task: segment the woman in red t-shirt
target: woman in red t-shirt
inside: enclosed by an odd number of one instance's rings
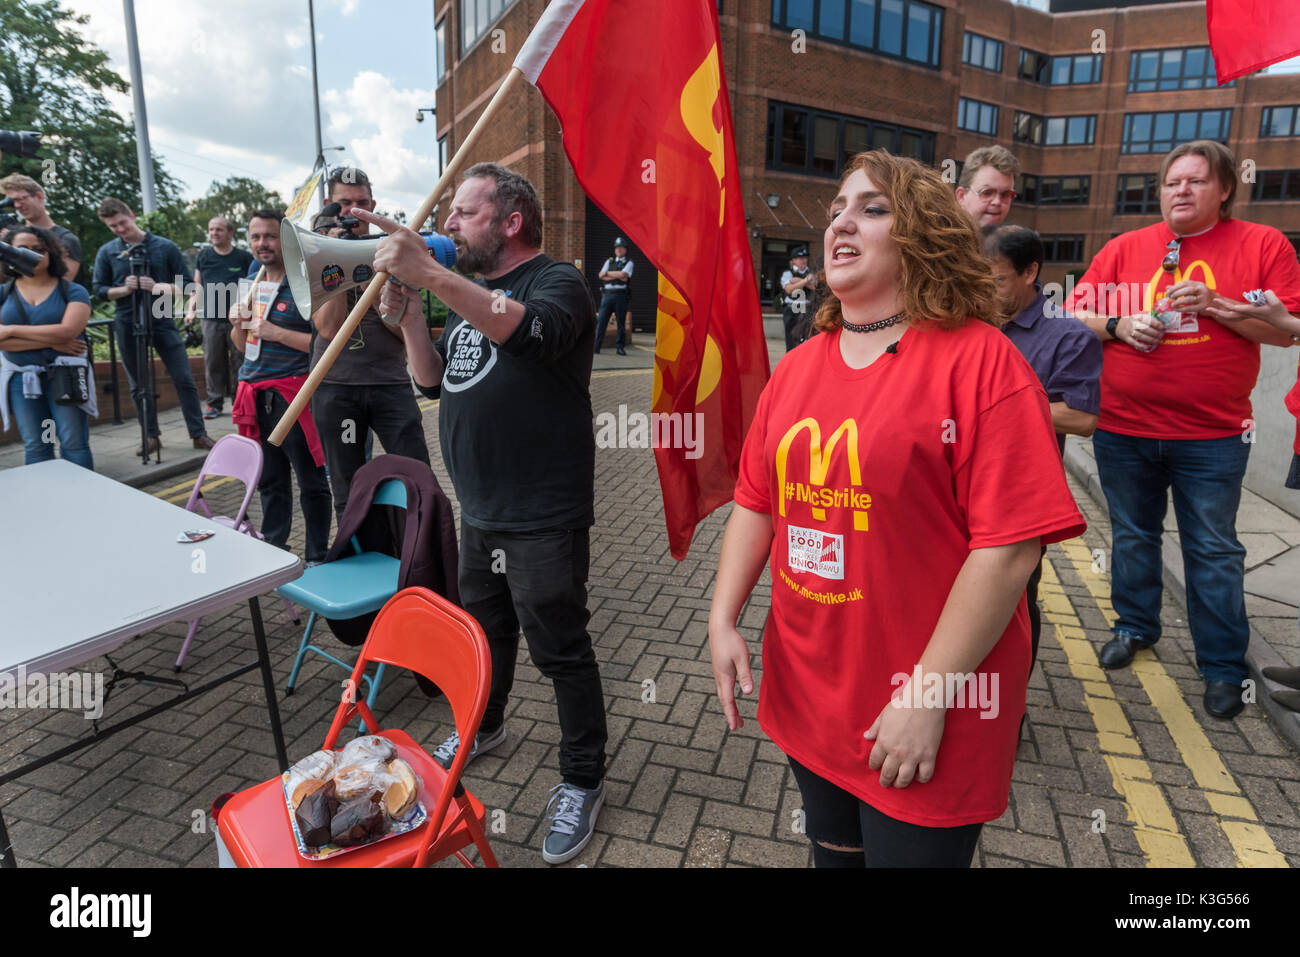
[[[824,239],[825,280],[831,292],[815,318],[821,334],[791,352],[781,361],[761,398],[744,447],[734,509],[724,539],[710,618],[710,646],[720,702],[731,730],[742,726],[733,685],[752,693],[748,647],[735,626],[742,607],[770,559],[773,607],[765,630],[758,721],[788,757],[803,796],[806,826],[818,866],[969,866],[982,824],[1005,811],[1029,665],[1029,631],[1023,593],[1043,545],[1076,535],[1085,527],[1066,485],[1045,395],[1027,362],[993,324],[995,288],[974,227],[935,170],[874,150],[852,160],[833,203]]]

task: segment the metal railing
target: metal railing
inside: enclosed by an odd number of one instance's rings
[[[91,347],[91,364],[93,369],[94,357],[94,344],[102,338],[97,330],[104,329],[105,333],[102,337],[108,341],[109,351],[110,377],[111,381],[110,389],[113,397],[113,424],[118,425],[122,424],[116,342],[112,327],[115,323],[116,319],[106,319],[89,322],[86,328],[87,337],[90,341]]]

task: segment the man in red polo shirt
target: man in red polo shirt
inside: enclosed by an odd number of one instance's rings
[[[1300,270],[1292,244],[1276,229],[1230,217],[1237,185],[1235,160],[1229,150],[1217,142],[1200,140],[1176,146],[1164,159],[1160,173],[1162,222],[1118,236],[1099,252],[1066,304],[1104,343],[1100,422],[1093,439],[1101,485],[1108,502],[1113,534],[1112,601],[1118,617],[1112,638],[1098,655],[1103,668],[1121,668],[1159,638],[1162,588],[1161,537],[1168,490],[1172,488],[1185,570],[1188,617],[1199,669],[1206,682],[1204,702],[1207,713],[1228,720],[1241,711],[1249,634],[1243,587],[1245,550],[1237,538],[1235,522],[1253,429],[1250,395],[1259,372],[1259,343],[1289,346],[1292,338],[1259,318],[1226,319],[1218,303],[1243,301],[1247,291],[1271,288],[1292,315],[1300,311]]]

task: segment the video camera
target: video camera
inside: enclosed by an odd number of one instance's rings
[[[0,130],[0,153],[10,153],[22,158],[29,158],[34,156],[41,146],[42,133],[33,131],[16,131]]]
[[[26,249],[19,248],[4,242],[0,242],[0,267],[5,275],[13,279],[33,276],[36,268],[41,262],[42,254]]]
[[[361,240],[369,238],[383,238],[382,236],[368,237],[358,235],[351,231],[361,223],[359,219],[355,217],[342,215],[342,207],[340,203],[333,202],[323,207],[312,221],[312,232],[324,232],[337,228],[341,228],[345,231],[342,235],[334,238],[350,240]]]
[[[19,225],[20,221],[17,216],[10,212],[14,205],[14,200],[10,198],[6,198],[0,201],[0,230],[4,230],[14,226]]]

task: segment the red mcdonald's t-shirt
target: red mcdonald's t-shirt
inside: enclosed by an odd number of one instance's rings
[[[784,357],[761,396],[744,448],[735,499],[742,507],[771,516],[775,533],[770,556],[773,596],[764,638],[758,719],[774,742],[800,763],[895,819],[928,826],[953,826],[995,819],[1005,811],[1029,666],[1029,627],[1024,599],[998,643],[978,667],[962,708],[949,709],[933,779],[904,789],[882,788],[867,764],[873,743],[863,737],[927,647],[956,576],[971,550],[1040,538],[1045,544],[1078,535],[1086,527],[1066,484],[1045,394],[1030,367],[1009,339],[986,323],[972,320],[953,332],[927,326],[907,329],[896,350],[863,369],[850,369],[839,352],[840,331],[817,336]]]
[[[1161,439],[1210,439],[1242,434],[1249,426],[1252,412],[1250,397],[1260,370],[1259,346],[1210,317],[1184,313],[1150,354],[1113,339],[1104,343],[1099,428],[1120,434]],[[1247,290],[1272,289],[1292,313],[1300,312],[1300,268],[1294,248],[1282,233],[1272,227],[1231,219],[1181,242],[1179,271],[1172,277],[1160,268],[1174,234],[1163,221],[1116,237],[1103,247],[1065,303],[1066,310],[1080,309],[1113,316],[1149,312],[1155,294],[1184,279],[1199,281],[1226,298],[1241,302]]]

